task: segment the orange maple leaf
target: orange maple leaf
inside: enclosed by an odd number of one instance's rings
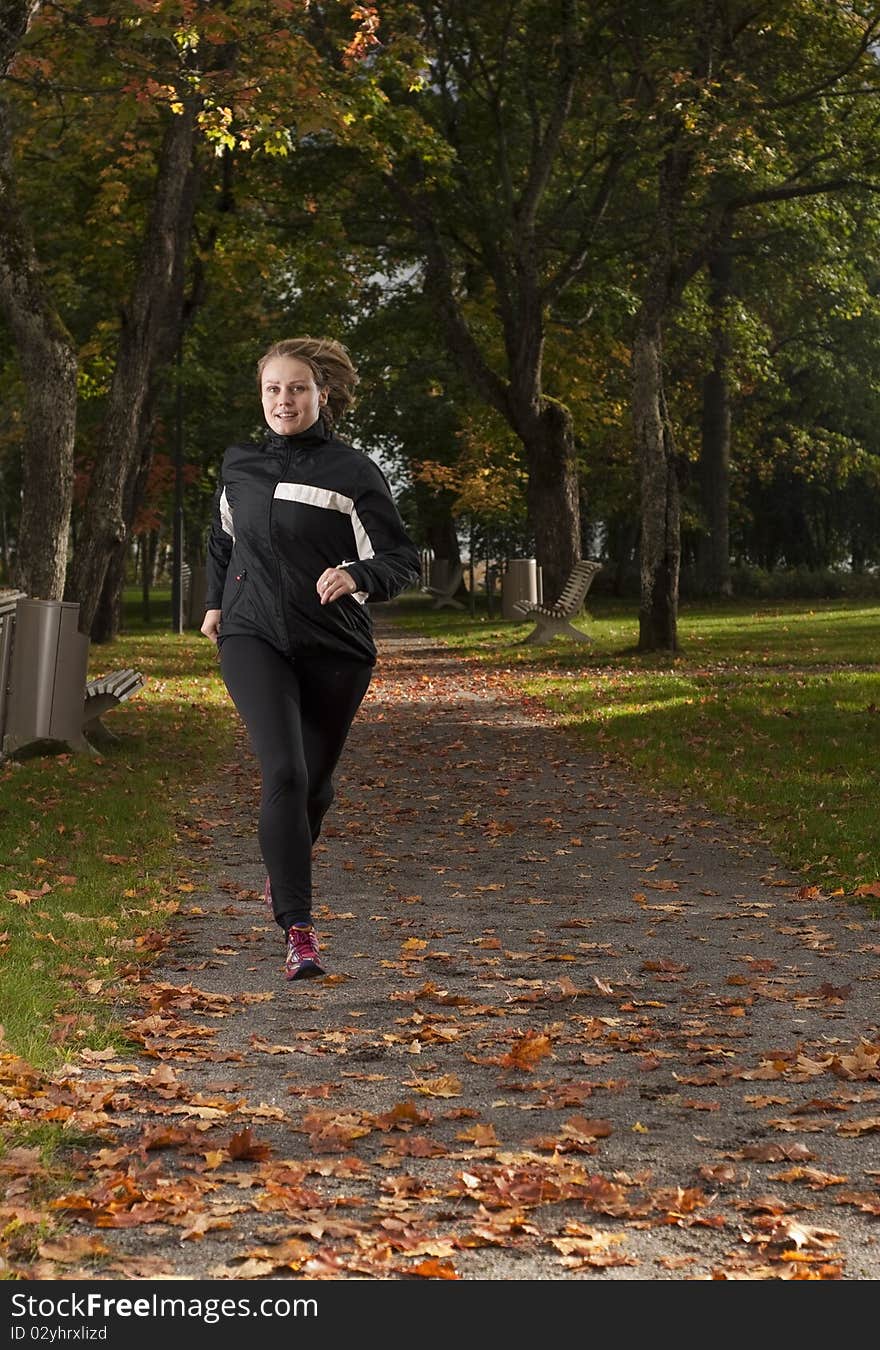
[[[501,1065],[530,1071],[540,1060],[552,1053],[552,1045],[548,1035],[529,1032],[524,1036],[516,1041],[509,1052],[500,1058]]]

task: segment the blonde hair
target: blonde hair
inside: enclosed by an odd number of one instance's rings
[[[261,390],[262,371],[271,359],[281,357],[297,359],[310,367],[319,390],[327,390],[327,400],[323,412],[330,424],[335,423],[354,402],[354,389],[360,380],[346,348],[336,340],[305,336],[276,342],[266,351],[257,363],[257,382]]]

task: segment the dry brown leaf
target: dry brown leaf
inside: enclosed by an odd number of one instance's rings
[[[561,1133],[563,1138],[585,1141],[608,1137],[613,1133],[613,1127],[609,1120],[587,1118],[578,1114],[564,1122]]]
[[[515,1041],[509,1052],[500,1058],[499,1062],[502,1066],[515,1068],[531,1071],[537,1063],[548,1055],[552,1053],[552,1044],[550,1039],[547,1035],[528,1031],[526,1035]]]
[[[481,1123],[456,1133],[456,1138],[465,1142],[471,1142],[482,1148],[496,1146],[499,1142],[493,1125]]]
[[[272,1145],[255,1141],[250,1126],[246,1128],[232,1135],[227,1145],[227,1149],[231,1159],[240,1159],[256,1161],[264,1161],[272,1154]]]
[[[844,1184],[850,1179],[846,1176],[828,1173],[818,1168],[797,1165],[780,1172],[770,1174],[770,1179],[788,1182],[804,1182],[813,1189],[822,1189],[826,1187]]]
[[[458,1280],[460,1277],[453,1266],[434,1259],[427,1259],[419,1262],[414,1265],[406,1267],[407,1273],[416,1275],[422,1278],[449,1280]]]
[[[844,1122],[837,1126],[836,1133],[842,1136],[860,1136],[868,1133],[880,1131],[880,1116],[865,1118]]]
[[[432,1097],[449,1098],[460,1096],[462,1091],[462,1083],[456,1074],[447,1074],[431,1079],[406,1080],[406,1085],[414,1087],[421,1094]]]
[[[74,1264],[90,1257],[108,1254],[108,1248],[104,1242],[92,1235],[68,1235],[45,1240],[38,1247],[38,1254],[45,1259],[62,1264]]]

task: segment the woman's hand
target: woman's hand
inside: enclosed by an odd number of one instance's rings
[[[222,610],[218,609],[209,609],[206,612],[200,632],[216,644],[218,640]]]
[[[357,589],[357,585],[353,577],[344,568],[332,568],[324,570],[317,582],[317,591],[322,605],[336,601],[346,594],[353,594]]]

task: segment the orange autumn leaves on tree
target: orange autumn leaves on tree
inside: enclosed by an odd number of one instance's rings
[[[380,23],[379,13],[374,5],[355,5],[351,11],[352,21],[359,26],[344,52],[344,62],[348,65],[352,65],[364,59],[373,47],[379,45],[380,40],[377,35]]]
[[[454,496],[451,507],[454,516],[469,515],[488,520],[524,514],[526,477],[517,448],[510,437],[500,433],[492,420],[481,415],[468,417],[457,436],[458,450],[451,463],[430,459],[412,462],[411,470],[414,480]]]

